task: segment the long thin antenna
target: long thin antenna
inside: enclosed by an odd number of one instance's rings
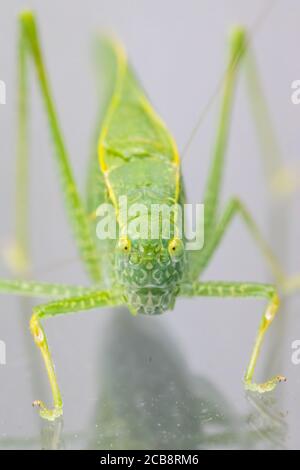
[[[202,110],[191,133],[189,138],[186,143],[181,153],[181,159],[182,161],[190,147],[204,119],[211,107],[219,93],[219,92],[222,87],[227,72],[227,68],[222,75],[213,92],[208,99],[207,103]],[[278,0],[271,0],[267,5],[260,13],[253,24],[252,28],[249,28],[249,33],[247,36],[247,45],[249,44],[249,40],[251,36],[253,37],[254,32],[257,32],[265,21],[275,6]]]

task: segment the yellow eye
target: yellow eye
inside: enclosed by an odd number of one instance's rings
[[[184,248],[183,245],[182,241],[178,238],[174,238],[169,242],[168,249],[170,255],[173,256],[178,256],[181,254],[182,254]]]
[[[125,253],[129,253],[131,249],[131,244],[130,239],[125,236],[123,238],[122,236],[119,240],[118,246],[121,251]]]

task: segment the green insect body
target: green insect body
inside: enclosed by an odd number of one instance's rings
[[[244,204],[237,199],[231,199],[223,211],[220,210],[220,193],[224,167],[224,162],[237,70],[247,48],[246,34],[242,28],[236,28],[231,35],[229,58],[223,84],[223,95],[215,147],[203,199],[205,204],[205,244],[201,251],[186,251],[184,238],[180,237],[181,221],[177,214],[185,201],[178,153],[175,142],[149,103],[128,62],[122,46],[115,42],[101,41],[101,49],[108,65],[106,69],[107,89],[104,112],[99,114],[92,153],[88,167],[88,177],[86,206],[79,194],[60,127],[44,63],[34,15],[29,11],[20,13],[19,60],[19,87],[17,175],[16,241],[11,264],[20,274],[29,258],[28,242],[29,230],[26,210],[27,190],[28,143],[26,136],[28,115],[27,86],[27,64],[30,60],[34,66],[55,148],[55,153],[66,210],[80,256],[92,282],[91,287],[52,284],[28,280],[0,280],[0,292],[53,299],[34,308],[30,323],[30,330],[44,360],[53,396],[53,406],[49,408],[39,399],[34,402],[43,418],[53,420],[62,414],[62,399],[42,320],[59,315],[97,308],[125,305],[134,313],[155,314],[172,309],[178,297],[237,297],[260,298],[267,301],[244,380],[246,389],[262,393],[271,390],[285,378],[277,375],[263,383],[253,382],[254,371],[265,334],[272,322],[279,307],[277,289],[274,285],[251,282],[204,281],[199,279],[221,242],[234,217],[240,216],[267,262],[278,285],[286,292],[300,287],[299,277],[288,279]],[[153,221],[159,228],[157,237],[133,238],[129,222],[135,222],[135,216],[130,214],[125,224],[119,199],[125,195],[128,207],[137,203],[148,209],[146,222]],[[112,204],[118,225],[118,240],[102,240],[97,237],[95,214],[98,206],[108,201]],[[176,207],[170,218],[169,234],[165,238],[163,229],[164,219],[160,213],[152,214],[155,204]]]
[[[169,206],[178,204],[181,193],[179,159],[175,142],[160,119],[153,110],[135,77],[121,46],[108,42],[105,47],[114,55],[117,71],[113,93],[103,123],[98,146],[99,160],[109,198],[114,205],[119,225],[119,231],[121,235],[124,229],[119,216],[120,210],[119,203],[120,197],[126,197],[129,208],[132,204],[141,204],[148,210],[150,227],[153,204]],[[121,238],[115,247],[115,271],[117,284],[122,287],[127,304],[132,312],[151,314],[161,313],[173,308],[183,274],[185,263],[184,251],[181,247],[182,243],[175,236],[179,229],[173,216],[170,229],[170,240],[163,240],[161,230],[156,240],[150,238],[133,240],[130,236]],[[129,216],[127,222],[129,226],[135,216]],[[153,222],[159,224],[159,218]]]

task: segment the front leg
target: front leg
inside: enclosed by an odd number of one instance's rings
[[[40,350],[45,364],[52,392],[53,400],[53,406],[50,410],[41,400],[35,400],[32,405],[40,407],[40,416],[49,420],[53,420],[63,414],[63,407],[61,395],[56,376],[53,362],[49,348],[46,335],[41,323],[41,319],[58,315],[107,306],[122,305],[124,302],[122,298],[118,298],[108,291],[98,291],[84,295],[55,301],[42,305],[38,306],[33,309],[33,314],[30,320],[30,330],[34,338],[36,344]]]
[[[251,297],[264,298],[268,300],[268,304],[262,317],[249,363],[244,378],[244,383],[247,390],[255,391],[261,393],[273,390],[279,382],[286,381],[285,377],[278,375],[270,379],[263,383],[256,383],[252,381],[255,368],[265,334],[273,320],[279,307],[279,298],[277,293],[275,287],[269,284],[252,283],[220,282],[196,282],[190,285],[183,285],[181,289],[180,295],[190,297],[200,296],[213,297]]]

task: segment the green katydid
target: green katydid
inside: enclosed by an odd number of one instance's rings
[[[253,297],[266,299],[267,307],[262,317],[253,351],[244,379],[246,389],[259,392],[271,391],[284,377],[279,375],[259,384],[252,380],[260,349],[266,332],[273,320],[279,305],[279,299],[276,287],[269,284],[238,282],[202,282],[199,278],[210,261],[235,215],[240,215],[269,264],[278,285],[285,291],[294,285],[285,275],[246,208],[238,199],[232,199],[219,218],[220,195],[226,146],[237,71],[247,46],[246,34],[242,28],[235,28],[231,35],[229,57],[223,85],[223,95],[215,148],[204,194],[205,214],[205,243],[202,250],[186,252],[184,241],[177,236],[177,219],[173,218],[172,235],[168,240],[161,237],[154,243],[150,240],[135,240],[123,235],[116,241],[101,241],[96,238],[95,221],[89,216],[101,203],[108,200],[112,203],[118,219],[119,208],[118,204],[119,196],[125,195],[130,204],[138,192],[141,201],[148,207],[151,202],[183,204],[185,199],[180,168],[180,159],[174,140],[151,106],[135,76],[122,47],[117,41],[104,40],[102,45],[110,66],[108,71],[110,91],[105,112],[97,129],[97,149],[93,153],[89,166],[87,204],[84,204],[77,189],[53,101],[43,59],[34,15],[28,10],[19,16],[19,112],[18,135],[18,175],[17,226],[15,259],[23,266],[27,258],[27,230],[25,201],[27,193],[27,161],[28,149],[26,143],[27,113],[27,67],[30,59],[34,66],[43,100],[50,130],[55,146],[55,152],[66,209],[81,258],[92,281],[91,288],[17,280],[0,280],[0,292],[52,298],[51,302],[34,307],[30,323],[30,329],[44,360],[53,396],[53,407],[48,409],[40,399],[33,403],[39,407],[41,417],[52,420],[62,414],[62,400],[46,336],[40,320],[58,315],[107,306],[126,305],[132,313],[158,314],[173,308],[178,296],[192,297],[202,296],[217,297]]]

